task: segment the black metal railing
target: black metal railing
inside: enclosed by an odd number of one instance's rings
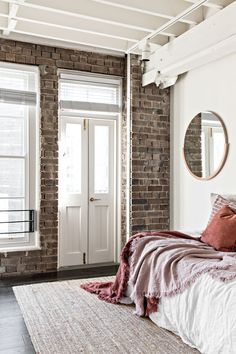
[[[0,225],[5,224],[7,225],[12,224],[20,224],[24,223],[29,226],[25,230],[19,231],[8,231],[0,232],[0,235],[5,234],[16,234],[31,233],[35,231],[35,221],[36,211],[31,209],[26,209],[24,210],[0,210],[0,216],[2,212],[3,213],[28,213],[28,215],[27,219],[20,220],[0,221]]]

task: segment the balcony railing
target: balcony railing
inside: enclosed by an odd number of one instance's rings
[[[0,210],[0,215],[1,217],[1,213],[27,213],[28,215],[29,216],[25,218],[27,219],[20,220],[0,221],[0,226],[4,224],[7,226],[6,229],[8,230],[4,231],[0,230],[0,235],[16,234],[20,234],[31,233],[35,231],[35,221],[36,211],[31,209],[26,209],[24,210]],[[9,231],[9,230],[8,226],[11,224],[25,224],[25,229],[21,231]]]

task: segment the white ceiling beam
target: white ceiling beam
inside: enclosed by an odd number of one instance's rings
[[[22,6],[37,10],[42,10],[54,13],[58,13],[73,17],[80,18],[90,21],[96,21],[105,24],[151,33],[157,26],[162,25],[166,22],[165,19],[143,14],[137,14],[134,16],[128,11],[120,8],[119,11],[107,12],[107,6],[100,4],[92,4],[87,0],[82,0],[78,1],[70,0],[60,2],[56,0],[50,0],[50,7],[48,0],[31,0],[33,1],[23,3]],[[166,33],[163,31],[161,34],[168,37],[178,35],[188,29],[188,25],[181,23],[177,23],[172,26],[171,30]],[[17,3],[17,0],[2,0],[0,1],[11,3]]]
[[[84,44],[71,42],[60,40],[54,39],[35,36],[33,36],[29,34],[25,34],[13,32],[11,34],[11,39],[15,41],[17,41],[29,43],[33,43],[41,45],[66,48],[70,49],[83,51],[96,53],[100,53],[108,55],[116,55],[114,56],[124,57],[125,53],[123,51],[119,51],[93,46],[89,46],[88,44]],[[0,34],[0,38],[5,38],[1,33]],[[5,27],[0,25],[0,29],[5,28]]]
[[[105,24],[94,21],[90,21],[83,19],[69,16],[58,13],[53,14],[44,10],[31,11],[33,9],[26,7],[21,7],[18,13],[16,18],[20,21],[27,21],[32,23],[32,25],[35,23],[49,25],[55,27],[69,29],[79,32],[81,32],[99,35],[104,37],[120,39],[131,42],[135,43],[143,37],[144,32],[111,25],[108,26]],[[160,46],[168,42],[168,38],[165,36],[161,36],[158,38]]]
[[[34,24],[27,22],[19,21],[17,25],[13,32],[18,33],[30,35],[35,37],[39,37],[77,44],[85,45],[112,50],[120,52],[126,52],[127,48],[131,43],[130,42],[112,38],[106,38],[92,34],[86,33],[80,33],[72,30],[68,30],[61,28],[52,28],[51,26],[47,25]],[[3,30],[6,28],[0,28]]]
[[[9,36],[10,32],[15,29],[17,22],[17,20],[15,18],[17,13],[19,9],[19,2],[15,2],[17,3],[9,3],[8,5],[9,9],[8,18],[8,25],[6,29],[5,29],[3,33],[5,36]]]
[[[208,7],[212,8],[211,7],[219,9],[219,10],[223,8],[223,6],[218,5],[209,1],[205,6]],[[183,0],[186,1],[187,3],[191,3],[194,4],[196,1],[197,0]]]
[[[236,16],[236,2],[233,2],[232,4],[217,13],[206,21],[204,21],[168,44],[158,49],[155,53],[150,56],[150,60],[147,64],[146,71],[143,77],[143,87],[155,81],[159,75],[162,77],[174,77],[207,63],[230,54],[236,51],[236,24],[235,20]]]
[[[21,17],[17,16],[16,19],[17,20],[21,22],[26,22],[31,23],[33,27],[35,25],[33,24],[39,25],[43,25],[52,27],[54,30],[58,28],[78,32],[90,34],[103,37],[112,38],[135,43],[139,41],[136,39],[126,36],[121,36],[110,33],[103,32],[86,29],[83,29],[79,27],[73,27],[70,23],[70,25],[65,24],[65,20],[63,26],[59,23],[42,21],[43,20],[37,20],[37,13],[35,19],[25,17]]]
[[[180,19],[190,14],[201,6],[209,0],[199,0],[191,6],[186,9],[182,12],[172,19],[170,20],[162,26],[153,31],[152,33],[146,36],[141,40],[137,43],[131,46],[127,51],[127,53],[131,53],[143,42],[151,40],[157,36],[163,31],[167,30],[168,29],[177,23],[179,20]]]
[[[173,5],[178,7],[178,11],[182,11],[185,7],[182,0],[181,1],[175,0],[175,3],[171,4],[171,1],[167,2],[162,0],[163,1],[157,1],[153,2],[140,0],[135,0],[134,5],[130,5],[130,1],[127,5],[127,0],[90,0],[94,2],[99,3],[112,7],[125,9],[130,11],[148,15],[153,16],[159,17],[167,19],[172,19],[176,14],[175,10],[173,7]],[[196,21],[183,18],[180,22],[192,25],[196,25]]]
[[[208,1],[204,6],[206,7],[213,8],[220,10],[232,3],[235,0],[212,0]],[[198,0],[183,0],[189,3],[194,3]]]
[[[35,24],[49,26],[55,29],[58,28],[78,32],[90,34],[97,36],[105,37],[110,38],[121,40],[128,42],[137,42],[139,41],[132,38],[119,36],[118,36],[111,34],[102,32],[98,32],[90,30],[84,30],[80,28],[71,27],[69,26],[52,23],[41,21],[34,20],[25,18],[17,17],[16,18],[16,19],[21,21],[22,22],[26,22],[30,23],[34,25]]]

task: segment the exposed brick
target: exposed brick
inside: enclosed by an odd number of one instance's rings
[[[34,65],[36,60],[34,56],[26,56],[25,60],[26,64],[29,64]]]
[[[36,64],[39,65],[46,65],[48,66],[55,65],[55,60],[47,58],[41,57],[37,57],[36,60]]]
[[[187,130],[185,137],[185,141],[184,148],[185,158],[189,168],[193,174],[199,177],[202,177],[202,161],[201,150],[202,141],[201,137],[202,127],[201,115],[199,114],[192,120]]]
[[[6,53],[1,51],[0,52],[0,60],[6,60]]]
[[[26,56],[19,54],[17,54],[15,59],[16,63],[21,63],[25,64],[26,62]]]
[[[170,174],[169,157],[170,153],[169,146],[170,133],[169,112],[169,90],[161,90],[153,84],[146,87],[142,87],[141,82],[141,69],[136,56],[132,56],[131,65],[131,72],[132,78],[131,82],[132,116],[132,144],[131,148],[132,158],[131,202],[131,229],[133,234],[140,231],[162,230],[169,228],[169,194]],[[164,213],[163,206],[165,207]]]
[[[67,60],[57,60],[56,62],[56,66],[59,68],[73,69],[73,62],[69,60],[65,61]]]
[[[32,53],[31,48],[23,48],[22,50],[22,54],[26,56],[31,56],[31,51]]]
[[[16,58],[15,54],[13,53],[6,53],[6,59],[7,61],[11,61],[14,62]]]

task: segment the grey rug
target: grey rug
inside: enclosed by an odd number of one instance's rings
[[[134,306],[118,305],[114,305],[101,301],[94,295],[88,293],[80,288],[80,284],[89,280],[82,279],[58,282],[42,283],[38,284],[14,287],[14,292],[24,317],[33,344],[37,353],[44,354],[97,353],[116,354],[120,353],[141,354],[190,354],[199,352],[184,344],[181,339],[169,332],[158,327],[148,319],[140,318],[133,314]],[[105,281],[112,279],[111,277],[98,278]]]

